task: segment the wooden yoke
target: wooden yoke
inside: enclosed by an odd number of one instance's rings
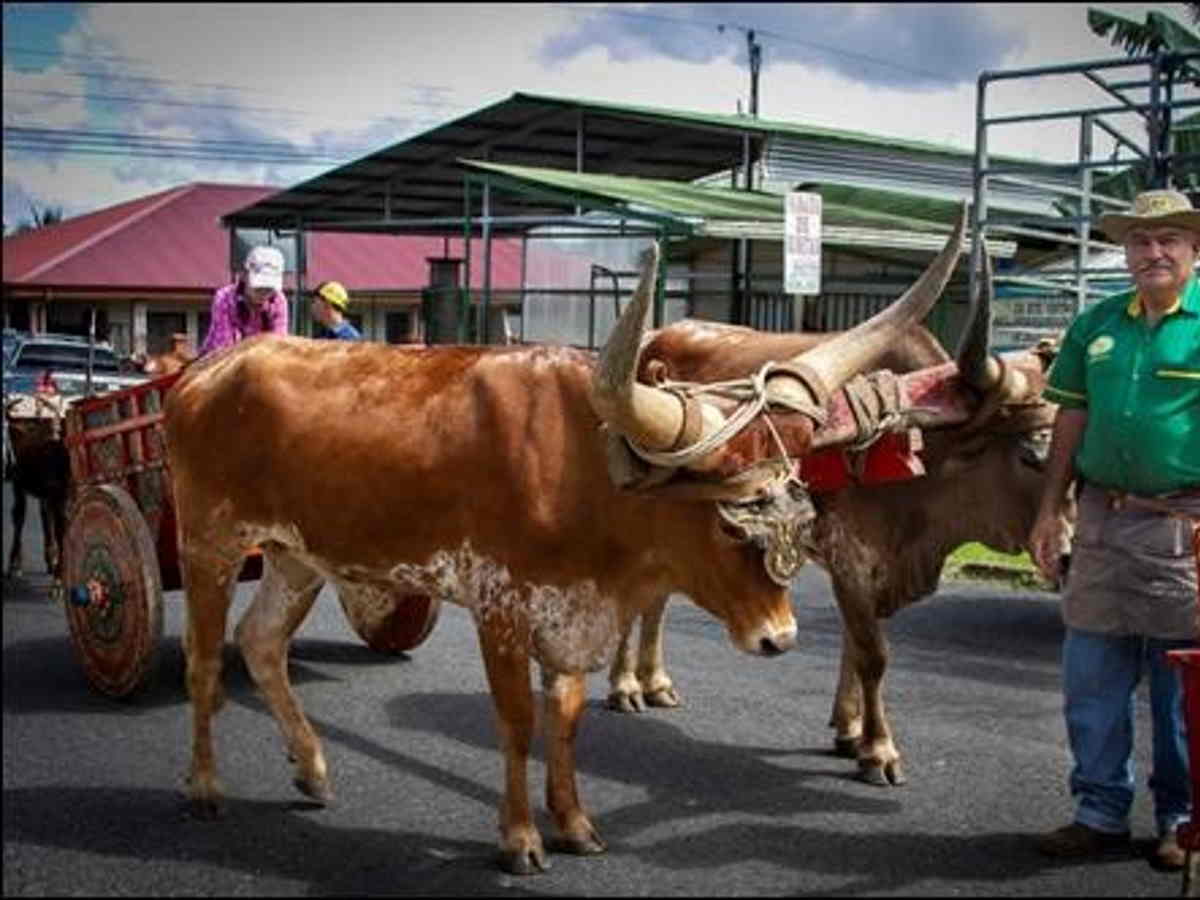
[[[897,376],[887,373],[872,373],[872,378],[884,377],[895,384],[894,415],[886,422],[887,411],[879,411],[884,418],[876,435],[866,440],[852,400],[853,382],[834,394],[829,404],[827,421],[816,432],[812,440],[813,451],[801,459],[800,474],[813,493],[833,492],[853,484],[874,484],[905,480],[925,474],[918,452],[923,448],[922,429],[960,425],[976,419],[980,401],[978,392],[964,382],[954,361],[940,365]],[[734,451],[728,457],[745,465],[775,454],[767,426],[759,420],[731,442]],[[1010,402],[1026,404],[1036,402],[1044,376],[1041,360],[1032,352],[1005,355],[1006,366],[1023,373],[1026,384],[1038,387],[1031,397],[1011,398]],[[772,413],[774,423],[785,444],[790,446],[789,436],[796,414]],[[730,475],[739,470],[733,466],[720,474]]]

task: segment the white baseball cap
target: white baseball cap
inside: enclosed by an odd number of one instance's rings
[[[252,248],[246,258],[245,267],[247,274],[247,283],[249,288],[268,288],[278,291],[282,290],[284,265],[283,253],[275,247],[260,245]]]

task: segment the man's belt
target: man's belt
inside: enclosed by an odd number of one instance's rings
[[[1104,488],[1099,488],[1105,493],[1107,504],[1110,509],[1120,509],[1127,505],[1154,511],[1166,516],[1189,522],[1200,527],[1200,514],[1190,513],[1175,509],[1166,501],[1187,497],[1200,496],[1200,488],[1190,488],[1167,494],[1150,497]]]

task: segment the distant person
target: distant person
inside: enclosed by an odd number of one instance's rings
[[[1047,856],[1081,859],[1130,852],[1129,818],[1136,787],[1133,757],[1136,691],[1143,678],[1148,681],[1152,750],[1149,778],[1158,842],[1151,861],[1160,869],[1179,870],[1186,861],[1175,830],[1192,816],[1188,752],[1181,672],[1168,662],[1167,651],[1197,647],[1197,570],[1200,558],[1200,286],[1194,271],[1200,252],[1200,214],[1180,191],[1152,190],[1137,195],[1132,215],[1105,214],[1098,223],[1108,236],[1122,245],[1134,288],[1114,295],[1082,311],[1068,327],[1043,395],[1058,405],[1041,508],[1028,542],[1035,561],[1050,580],[1059,573],[1060,519],[1072,480],[1077,482],[1077,515],[1069,575],[1062,593],[1062,615],[1066,626],[1062,652],[1064,715],[1073,764],[1068,781],[1075,808],[1072,823],[1039,837],[1037,848]]]
[[[157,376],[174,373],[185,367],[197,357],[191,349],[187,333],[174,333],[172,337],[171,349],[164,353],[149,356],[143,366],[143,371],[148,374]]]
[[[357,341],[362,339],[361,333],[344,317],[350,301],[348,292],[339,281],[324,281],[315,288],[311,303],[311,311],[313,319],[322,326],[324,333],[317,336],[341,340]]]
[[[248,337],[262,333],[273,333],[283,335],[288,334],[288,303],[282,289],[284,265],[283,255],[277,248],[261,245],[252,248],[247,256],[243,269],[232,283],[215,291],[211,307],[211,322],[208,333],[197,354],[200,358],[219,349],[231,346]]]

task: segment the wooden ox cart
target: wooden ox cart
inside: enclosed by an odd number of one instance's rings
[[[65,442],[70,458],[72,488],[62,552],[62,596],[72,640],[89,682],[100,692],[116,697],[128,695],[147,682],[153,672],[163,628],[162,593],[183,587],[176,535],[176,521],[162,414],[165,396],[181,373],[175,372],[129,388],[75,401],[66,412]],[[395,598],[390,613],[381,617],[341,594],[338,598],[353,629],[368,646],[381,652],[397,653],[415,648],[428,637],[438,617],[439,603],[435,598],[408,596]],[[253,580],[262,574],[262,553],[248,555],[239,580]]]

